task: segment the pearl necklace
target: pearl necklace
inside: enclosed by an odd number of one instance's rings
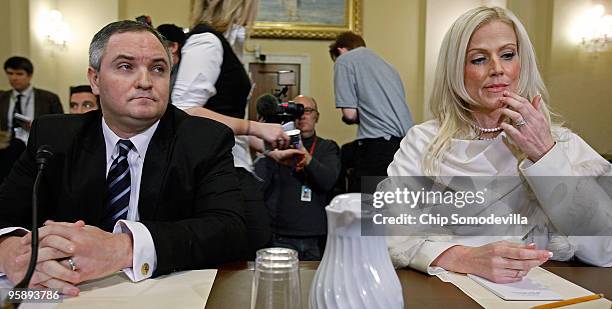
[[[504,130],[500,127],[490,128],[483,128],[478,126],[474,126],[476,130],[480,131],[476,138],[477,140],[481,140],[488,141],[493,140],[497,138],[497,136],[489,138],[485,138],[481,137],[482,134],[498,132]]]
[[[482,133],[491,133],[501,131],[502,129],[501,127],[489,128],[484,128],[476,126],[474,127]]]

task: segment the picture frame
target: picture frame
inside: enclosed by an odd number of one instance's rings
[[[306,39],[321,40],[334,39],[340,32],[351,31],[361,34],[362,23],[361,18],[362,0],[260,0],[258,16],[251,33],[252,38],[297,39]]]

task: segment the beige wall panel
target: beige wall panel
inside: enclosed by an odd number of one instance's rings
[[[612,128],[612,46],[608,46],[607,50],[599,53],[588,53],[583,47],[576,44],[571,35],[577,18],[587,9],[593,5],[594,1],[584,0],[554,0],[554,9],[553,29],[547,83],[551,96],[551,106],[566,119],[566,125],[577,133],[584,139],[596,150],[601,153],[612,154],[612,139],[610,135]],[[612,14],[612,0],[597,1],[605,6],[607,14]]]
[[[142,15],[147,15],[152,17],[152,21],[155,26],[166,23],[175,24],[182,27],[189,27],[190,6],[191,0],[174,0],[170,1],[164,0],[119,0],[119,19],[135,19],[135,17]]]
[[[6,59],[12,56],[28,56],[30,52],[29,31],[29,2],[21,0],[0,0],[0,60],[3,64]],[[7,79],[4,75],[0,79],[0,90],[11,89]]]

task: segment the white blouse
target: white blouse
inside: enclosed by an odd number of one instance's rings
[[[181,50],[181,59],[176,79],[172,93],[172,104],[183,110],[195,107],[204,107],[209,99],[217,93],[215,86],[221,71],[221,65],[223,61],[223,48],[220,40],[213,33],[201,33],[190,36]],[[248,136],[235,136],[235,144],[232,150],[235,166],[244,168],[252,173],[252,161],[249,151]]]
[[[509,212],[520,212],[528,215],[531,226],[522,237],[494,236],[389,236],[387,240],[392,261],[397,268],[408,266],[430,274],[435,274],[445,270],[439,267],[430,267],[431,263],[446,250],[455,245],[478,246],[500,240],[525,240],[536,243],[537,248],[544,248],[553,252],[555,260],[568,260],[574,256],[587,263],[608,267],[612,266],[612,236],[561,236],[560,230],[571,230],[576,222],[592,222],[599,219],[598,225],[608,228],[602,235],[611,235],[612,217],[612,199],[592,177],[537,177],[542,176],[612,176],[612,165],[604,159],[577,135],[564,128],[557,128],[553,131],[557,137],[556,145],[543,157],[535,163],[527,159],[520,160],[511,142],[503,132],[494,140],[463,140],[453,139],[440,164],[439,174],[444,178],[455,176],[522,176],[528,185],[519,185],[509,190],[501,203],[505,203]],[[438,121],[431,120],[421,124],[413,126],[402,141],[393,161],[388,168],[388,176],[423,176],[422,159],[425,149],[439,130]],[[589,179],[590,183],[582,184],[571,183],[567,194],[560,198],[555,194],[560,187],[567,188],[569,179]],[[593,198],[599,203],[585,211],[585,207]],[[514,230],[505,235],[517,235]]]

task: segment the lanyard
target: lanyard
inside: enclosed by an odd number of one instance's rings
[[[313,141],[309,150],[309,153],[312,157],[314,150],[315,146],[317,142],[317,138],[316,134],[313,138]]]
[[[309,152],[310,156],[312,157],[317,141],[317,137],[315,134],[313,137],[313,141],[310,147]],[[305,186],[308,181],[308,174],[303,171],[304,173],[304,184]]]

